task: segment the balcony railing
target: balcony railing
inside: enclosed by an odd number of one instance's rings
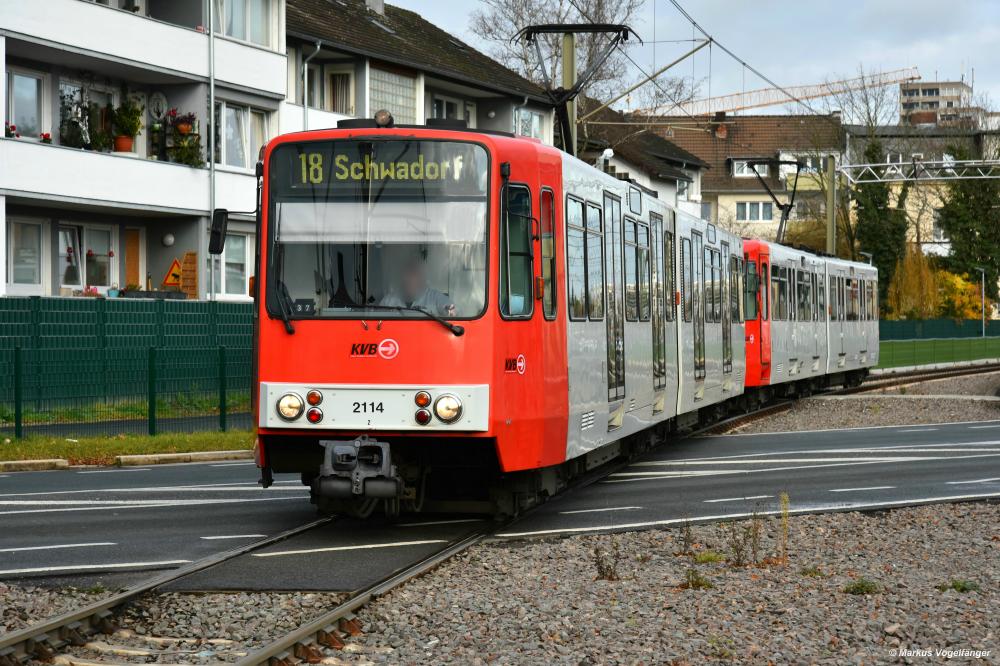
[[[45,0],[45,11],[40,11],[36,2],[6,2],[0,10],[4,30],[9,37],[26,41],[65,46],[104,58],[174,73],[183,78],[209,79],[209,41],[206,32],[79,0]],[[216,77],[219,81],[277,96],[285,96],[287,74],[286,55],[264,48],[220,37],[216,41]]]

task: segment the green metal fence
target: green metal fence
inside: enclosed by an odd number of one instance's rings
[[[952,338],[971,338],[982,337],[982,323],[981,319],[967,320],[939,319],[930,319],[926,320],[879,320],[880,340],[902,340]],[[1000,321],[986,320],[986,337],[995,337],[1000,336]]]
[[[35,434],[75,436],[249,428],[252,316],[249,304],[235,303],[108,299],[0,298],[0,432],[21,436]]]
[[[884,368],[961,361],[967,361],[991,358],[1000,358],[1000,337],[972,338],[917,339],[909,340],[881,340],[880,345],[880,367]]]

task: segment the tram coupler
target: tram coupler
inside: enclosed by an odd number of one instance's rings
[[[319,442],[324,450],[320,474],[312,483],[312,491],[316,496],[337,499],[349,499],[357,497],[391,499],[400,496],[403,485],[395,467],[392,463],[389,444],[371,439],[365,434],[351,441],[337,441],[323,440]]]

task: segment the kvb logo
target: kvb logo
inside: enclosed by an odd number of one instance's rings
[[[521,354],[513,358],[506,358],[504,364],[504,370],[508,373],[515,373],[524,375],[526,368],[526,360],[523,354]]]
[[[352,343],[350,352],[350,356],[354,358],[374,358],[377,356],[387,360],[391,360],[397,356],[399,352],[399,345],[394,339],[385,339],[378,343]]]
[[[384,339],[378,346],[378,353],[383,359],[390,360],[396,357],[399,352],[399,345],[394,339]]]

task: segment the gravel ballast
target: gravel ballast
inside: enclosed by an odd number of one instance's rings
[[[676,529],[526,542],[503,542],[477,547],[363,609],[358,615],[366,632],[339,657],[351,663],[559,664],[844,663],[893,663],[898,648],[990,651],[985,663],[1000,662],[1000,505],[966,504],[902,509],[874,515],[847,513],[789,518],[788,563],[738,567],[729,562],[698,563],[684,554],[684,530]],[[731,558],[724,529],[717,524],[691,527],[696,553],[715,552]],[[619,548],[618,581],[596,580],[595,549],[611,552]],[[780,519],[765,519],[761,552],[773,555],[779,550]],[[858,581],[872,581],[879,591],[856,596],[843,590]],[[713,587],[693,590],[683,587],[692,569]],[[979,591],[938,590],[953,580],[975,583]]]
[[[88,589],[66,588],[59,589],[6,584],[0,581],[0,635],[25,628],[44,620],[98,601],[115,593],[102,587]]]

